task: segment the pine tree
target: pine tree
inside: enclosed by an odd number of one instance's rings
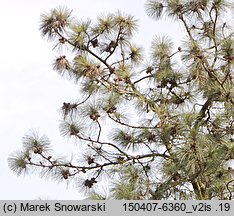
[[[54,70],[64,78],[68,78],[80,85],[80,102],[64,102],[61,107],[63,121],[60,125],[61,135],[79,140],[79,147],[85,149],[71,160],[61,159],[52,154],[50,140],[45,136],[40,136],[35,132],[27,134],[23,137],[23,150],[12,154],[8,159],[10,168],[19,175],[34,169],[43,175],[48,176],[60,181],[73,181],[89,198],[96,199],[173,199],[234,199],[234,185],[233,170],[231,162],[234,158],[234,70],[234,34],[231,26],[222,19],[232,4],[224,0],[160,0],[148,0],[145,5],[146,13],[155,20],[165,17],[169,17],[180,23],[184,28],[185,39],[178,47],[174,47],[171,39],[167,36],[155,37],[152,42],[150,59],[143,56],[142,49],[131,41],[138,27],[138,21],[132,16],[119,11],[98,17],[95,21],[78,21],[73,18],[70,9],[59,7],[41,15],[40,30],[44,38],[54,42],[56,46],[68,46],[68,54],[56,58],[53,63]],[[102,182],[109,185],[110,190],[108,195],[100,193],[99,186]],[[80,157],[84,158],[77,162]]]

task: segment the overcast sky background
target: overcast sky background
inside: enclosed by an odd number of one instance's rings
[[[64,101],[79,99],[78,87],[70,81],[63,79],[52,70],[51,63],[55,57],[62,54],[52,50],[52,44],[41,38],[39,30],[38,31],[40,14],[58,6],[66,6],[73,10],[73,16],[82,19],[90,18],[93,19],[102,13],[114,12],[118,9],[127,13],[134,15],[136,19],[139,19],[139,31],[135,38],[136,42],[144,47],[145,53],[149,53],[149,47],[152,37],[159,35],[166,34],[176,39],[176,47],[179,46],[178,42],[183,28],[172,22],[173,21],[165,20],[158,22],[154,22],[145,14],[144,7],[145,0],[42,0],[38,1],[26,0],[0,0],[1,4],[0,23],[1,30],[0,39],[1,46],[0,57],[0,96],[1,100],[0,105],[0,143],[1,147],[0,156],[0,199],[35,199],[40,198],[47,199],[81,199],[82,197],[72,185],[68,186],[64,183],[59,184],[55,182],[42,179],[36,174],[17,177],[9,168],[7,164],[7,159],[10,153],[22,147],[22,136],[32,128],[38,130],[40,134],[46,134],[50,139],[57,152],[66,155],[67,149],[73,145],[60,136],[58,127],[61,117],[58,111]]]

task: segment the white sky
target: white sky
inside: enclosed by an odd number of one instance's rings
[[[55,182],[42,179],[36,174],[17,177],[9,168],[7,164],[7,159],[10,153],[22,147],[22,136],[32,128],[39,130],[40,134],[46,134],[51,140],[54,147],[61,153],[65,152],[69,145],[73,145],[60,137],[58,126],[61,118],[58,112],[63,102],[79,98],[77,88],[72,82],[63,79],[52,70],[51,63],[55,56],[61,55],[52,51],[52,44],[41,38],[39,30],[39,18],[41,13],[46,12],[58,6],[66,6],[73,10],[73,15],[81,19],[89,18],[93,19],[101,13],[114,12],[120,9],[125,12],[134,15],[140,22],[139,34],[134,39],[145,48],[146,54],[153,36],[164,33],[178,40],[178,35],[181,28],[169,21],[154,22],[145,14],[144,7],[145,0],[42,0],[38,1],[26,0],[0,0],[1,5],[0,20],[0,26],[1,30],[0,39],[1,46],[0,57],[0,96],[1,100],[0,104],[0,143],[1,147],[0,156],[0,199],[36,199],[39,197],[53,199],[80,199],[81,197],[77,190],[71,186],[67,187],[66,184],[58,184]]]

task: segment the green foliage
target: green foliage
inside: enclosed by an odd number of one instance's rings
[[[146,6],[146,10],[147,14],[155,19],[159,19],[161,16],[163,11],[163,7],[164,7],[162,3],[163,2],[159,2],[152,0],[148,1],[147,1],[146,5],[144,6]]]
[[[25,153],[21,151],[17,151],[17,152],[11,154],[9,158],[8,159],[8,164],[11,170],[18,175],[19,175],[27,171],[27,164],[26,160],[27,158],[27,154],[25,154]]]
[[[49,40],[50,39],[54,39],[53,38],[58,36],[58,34],[62,34],[65,32],[65,28],[69,26],[71,22],[71,11],[66,8],[60,7],[59,8],[51,10],[49,13],[45,13],[41,15],[41,21],[40,28],[42,35],[43,36],[47,36]]]
[[[80,98],[76,103],[64,102],[61,108],[63,116],[60,126],[61,135],[74,138],[79,144],[77,155],[69,160],[51,155],[49,139],[44,136],[40,137],[35,133],[25,135],[23,139],[23,150],[9,156],[9,165],[13,172],[19,175],[34,169],[42,175],[60,181],[74,182],[78,189],[92,199],[234,199],[234,195],[232,163],[234,159],[234,88],[233,77],[234,55],[234,40],[232,28],[221,20],[230,5],[226,0],[201,0],[197,1],[169,0],[148,0],[145,5],[147,14],[157,20],[163,16],[170,17],[179,22],[184,27],[186,39],[180,44],[175,45],[168,36],[154,37],[151,44],[149,59],[144,55],[141,47],[132,42],[132,38],[137,30],[138,23],[134,17],[120,12],[99,16],[95,21],[76,21],[71,18],[71,11],[65,8],[57,8],[41,16],[40,30],[42,35],[62,46],[69,46],[68,55],[70,60],[63,54],[53,62],[54,69],[60,76],[67,77],[80,86]],[[111,189],[103,196],[97,189],[103,181]]]

